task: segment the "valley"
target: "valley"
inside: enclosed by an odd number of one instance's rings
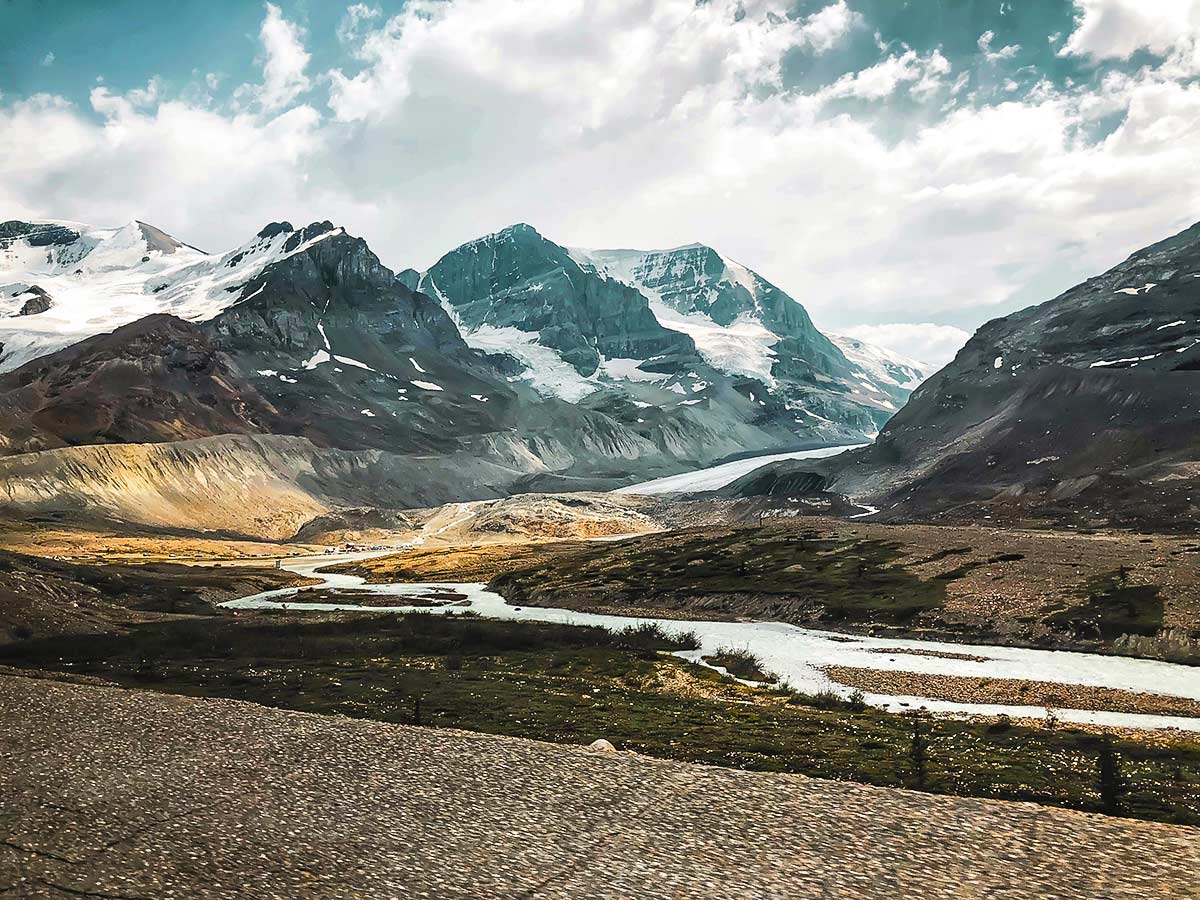
[[[292,709],[577,743],[600,737],[653,756],[893,785],[916,784],[906,752],[914,728],[925,729],[931,758],[918,786],[926,790],[1100,809],[1094,763],[1102,731],[1118,736],[1117,754],[1137,775],[1120,801],[1122,814],[1188,822],[1200,776],[1200,682],[1195,660],[1197,558],[1192,541],[1172,536],[882,524],[795,513],[794,505],[702,495],[614,493],[522,496],[405,512],[407,527],[315,531],[311,544],[95,533],[90,551],[78,532],[54,539],[80,547],[81,562],[54,562],[59,577],[95,583],[103,604],[65,621],[11,627],[0,661],[9,673],[253,702]],[[1109,613],[1105,590],[1153,586],[1152,617],[1135,627],[1118,598]],[[754,661],[747,682],[724,675],[726,650]],[[11,554],[9,579],[44,578],[31,558]],[[135,596],[164,596],[164,573],[195,592],[149,605]],[[327,541],[378,544],[382,549],[326,553]],[[1114,571],[1124,572],[1121,582],[1098,588]],[[708,482],[737,472],[694,476]]]
[[[73,4],[10,0],[0,8],[0,361],[0,900],[1200,900],[1200,105],[1200,0],[919,0],[432,0]]]

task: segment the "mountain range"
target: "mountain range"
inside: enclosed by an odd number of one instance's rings
[[[353,506],[407,507],[526,491],[601,490],[741,456],[872,441],[869,447],[829,459],[779,462],[726,489],[733,494],[840,493],[887,519],[1056,521],[1182,527],[1194,520],[1200,488],[1200,225],[1194,226],[1047,302],[983,325],[949,365],[926,381],[919,365],[851,339],[821,333],[798,302],[757,274],[702,244],[658,251],[578,249],[555,244],[528,225],[516,225],[452,249],[427,270],[392,272],[360,239],[329,223],[272,223],[234,251],[209,255],[143,222],[105,230],[62,222],[0,224],[0,473],[8,507],[44,512],[62,508],[137,522],[146,508],[184,527],[188,502],[215,503],[224,491],[275,505],[270,532],[287,537],[310,517]],[[238,480],[245,471],[258,473],[261,497]]]
[[[924,375],[918,365],[854,341],[835,342],[817,330],[800,304],[754,273],[699,245],[668,251],[581,251],[557,245],[520,224],[452,250],[425,272],[393,272],[359,239],[326,221],[299,228],[277,221],[231,252],[210,255],[141,221],[106,230],[64,222],[0,224],[0,454],[59,454],[11,463],[5,479],[9,503],[52,506],[67,493],[21,482],[60,470],[89,472],[90,445],[172,443],[171,457],[205,482],[205,465],[226,454],[218,470],[232,477],[248,454],[304,455],[313,471],[334,472],[369,464],[378,502],[402,506],[500,494],[514,490],[610,487],[743,454],[864,441],[874,435]],[[347,499],[333,476],[314,479],[317,504],[334,507]],[[92,503],[98,515],[130,515],[112,497]],[[413,459],[422,459],[423,483],[411,484]]]

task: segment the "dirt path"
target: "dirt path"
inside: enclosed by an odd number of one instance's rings
[[[109,688],[0,677],[0,891],[23,897],[87,896],[224,898],[293,897],[581,898],[586,897],[822,898],[929,897],[1183,898],[1199,896],[1200,831],[1017,804],[957,798],[691,765],[501,738],[283,711],[229,701],[205,701]]]

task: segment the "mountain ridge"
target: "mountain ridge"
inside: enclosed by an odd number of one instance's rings
[[[824,487],[881,508],[883,519],[979,519],[1051,520],[1075,525],[1110,524],[1138,527],[1191,528],[1200,509],[1200,226],[1196,225],[1130,254],[1124,261],[1051,299],[982,325],[951,363],[920,386],[871,446],[809,469],[825,474]],[[802,468],[783,464],[775,468],[778,478]]]

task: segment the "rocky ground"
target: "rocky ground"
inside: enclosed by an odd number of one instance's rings
[[[919,673],[841,666],[829,666],[822,669],[836,682],[868,692],[905,696],[916,696],[956,701],[990,703],[1009,705],[1098,710],[1173,716],[1200,717],[1200,702],[1184,698],[1081,685],[1071,685],[1025,680]]]
[[[0,696],[0,892],[22,897],[219,898],[301,897],[754,898],[812,897],[1181,898],[1199,897],[1200,831],[1020,804],[943,797],[789,776],[753,773],[494,737],[276,710],[230,701],[206,701],[101,687],[1,677]]]
[[[308,583],[305,578],[286,571],[258,566],[187,566],[176,563],[148,562],[140,564],[83,565],[0,551],[0,643],[73,633],[98,633],[119,630],[131,624],[183,615],[211,615],[214,603],[260,591]]]

